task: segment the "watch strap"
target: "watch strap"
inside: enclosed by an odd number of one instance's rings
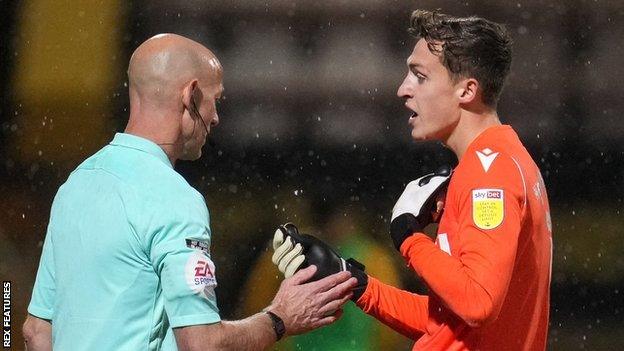
[[[274,313],[270,311],[265,311],[269,316],[271,319],[274,332],[275,330],[276,337],[278,341],[284,336],[286,329],[285,331],[285,326],[283,320],[278,316]]]

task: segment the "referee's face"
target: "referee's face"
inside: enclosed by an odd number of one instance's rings
[[[416,44],[411,54],[407,60],[408,70],[407,75],[398,90],[397,95],[405,100],[405,105],[411,112],[408,122],[412,130],[411,135],[414,140],[439,140],[445,142],[452,133],[459,120],[461,111],[457,94],[457,88],[445,66],[441,63],[441,57],[431,52],[425,40],[421,38]]]

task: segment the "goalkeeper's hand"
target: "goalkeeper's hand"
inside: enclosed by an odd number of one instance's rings
[[[273,240],[273,248],[275,251],[272,258],[273,263],[278,266],[278,268],[287,278],[293,275],[297,271],[310,265],[315,265],[318,269],[311,279],[311,282],[342,271],[349,271],[359,282],[353,290],[353,295],[352,300],[356,302],[364,292],[368,282],[368,275],[364,272],[365,266],[352,258],[345,260],[332,249],[329,245],[317,238],[311,235],[300,233],[295,225],[291,223],[287,223],[277,228]]]
[[[438,221],[442,210],[443,198],[449,183],[452,171],[450,167],[442,167],[434,173],[424,176],[413,181],[408,184],[393,208],[390,229],[390,235],[397,250],[400,250],[401,244],[410,236],[417,232],[422,232],[427,225]]]

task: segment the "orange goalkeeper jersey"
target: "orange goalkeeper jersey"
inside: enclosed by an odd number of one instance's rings
[[[417,233],[406,240],[399,249],[409,265],[424,281],[430,289],[430,296],[418,295],[386,285],[371,277],[367,289],[356,304],[366,312],[405,335],[417,340],[412,350],[545,350],[548,328],[549,296],[552,250],[551,225],[548,200],[543,180],[538,168],[510,126],[503,125],[488,128],[472,142],[461,159],[450,180],[443,214],[435,243],[425,234]]]

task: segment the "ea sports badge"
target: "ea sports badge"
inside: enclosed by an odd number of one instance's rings
[[[473,221],[478,228],[486,230],[498,227],[502,222],[504,218],[504,193],[502,189],[476,189],[472,191],[472,205]]]
[[[185,268],[185,276],[187,284],[192,291],[207,298],[214,298],[214,289],[217,285],[215,273],[215,266],[211,259],[201,251],[195,251],[188,258]]]

